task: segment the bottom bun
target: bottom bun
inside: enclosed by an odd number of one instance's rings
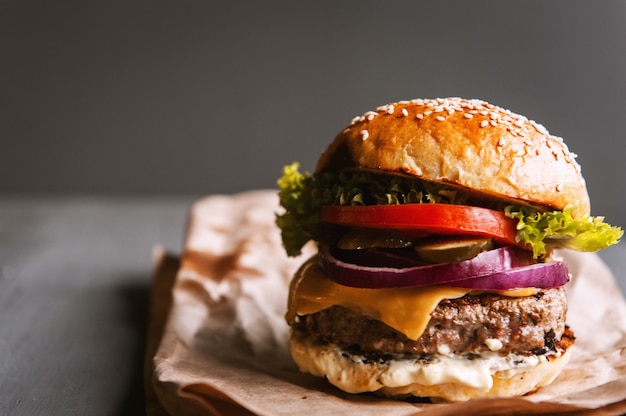
[[[340,349],[337,345],[320,343],[313,340],[307,333],[300,331],[293,331],[290,344],[291,355],[301,371],[320,377],[324,377],[332,384],[344,391],[351,393],[373,392],[378,395],[395,398],[418,397],[428,397],[435,401],[464,401],[476,398],[520,396],[533,391],[552,382],[569,361],[574,337],[568,328],[561,341],[557,343],[556,350],[543,355],[512,355],[501,357],[496,353],[468,356],[460,356],[452,354],[440,354],[423,358],[391,357],[387,356],[376,359],[353,354]]]

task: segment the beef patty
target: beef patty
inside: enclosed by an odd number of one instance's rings
[[[564,333],[567,305],[563,287],[539,291],[534,296],[520,297],[510,297],[489,293],[477,295],[466,295],[457,299],[442,300],[432,313],[430,320],[422,336],[416,340],[412,340],[380,321],[339,306],[334,306],[313,314],[301,317],[293,326],[295,330],[307,331],[315,340],[336,344],[350,351],[367,355],[396,354],[426,355],[444,352],[459,354],[481,353],[487,351],[496,351],[502,355],[511,353],[542,354],[554,348],[554,341],[558,341]]]

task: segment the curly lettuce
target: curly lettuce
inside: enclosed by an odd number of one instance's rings
[[[300,173],[298,162],[283,167],[283,176],[278,180],[280,205],[284,208],[284,213],[276,215],[276,222],[280,229],[284,247],[288,255],[293,256],[299,255],[303,246],[311,239],[315,239],[318,227],[320,210],[322,205],[375,205],[421,203],[441,203],[484,206],[484,201],[474,200],[470,192],[422,181],[413,177],[357,170],[334,173],[327,173],[314,177],[310,173]],[[508,217],[518,220],[516,241],[531,247],[536,258],[544,256],[553,247],[564,247],[580,251],[598,251],[617,243],[624,233],[620,228],[604,223],[604,217],[573,218],[571,210],[547,212],[540,212],[529,207],[500,205],[489,208],[503,210]]]
[[[299,163],[294,163],[283,168],[283,176],[278,180],[279,192],[279,203],[286,211],[282,214],[276,216],[276,223],[281,230],[281,235],[284,247],[289,256],[296,256],[300,254],[302,248],[310,239],[310,235],[301,228],[307,224],[316,224],[319,220],[319,211],[320,201],[313,201],[314,198],[309,190],[312,185],[312,178],[310,174],[303,174],[298,171]]]
[[[567,208],[562,211],[541,212],[525,207],[508,206],[504,211],[508,218],[518,219],[516,241],[528,245],[533,249],[534,258],[540,257],[546,254],[551,247],[562,247],[580,251],[592,252],[601,250],[617,243],[623,235],[623,229],[605,223],[603,217],[597,217],[585,216],[577,219],[572,216],[572,210]]]
[[[314,178],[308,173],[300,173],[299,163],[295,162],[284,167],[282,177],[278,180],[280,205],[285,208],[285,213],[276,216],[276,223],[280,227],[283,244],[289,256],[295,256],[300,254],[302,246],[311,239],[319,222],[319,213],[322,205],[376,205],[422,203],[445,203],[464,204],[468,196],[461,191],[417,180],[413,177],[357,170],[334,173],[328,172]]]

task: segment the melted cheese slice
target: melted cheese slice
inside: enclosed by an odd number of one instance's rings
[[[434,286],[374,289],[356,288],[340,285],[325,277],[318,263],[318,257],[314,256],[304,264],[296,274],[291,284],[286,319],[290,323],[294,322],[297,315],[306,315],[318,312],[334,305],[338,305],[381,321],[398,331],[406,335],[410,340],[416,340],[421,336],[429,321],[431,313],[442,300],[459,298],[471,292],[472,290],[445,286]],[[506,291],[499,291],[496,293],[507,296],[529,296],[537,292],[535,288]]]

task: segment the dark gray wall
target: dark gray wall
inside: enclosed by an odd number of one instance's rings
[[[309,170],[330,139],[356,115],[384,103],[405,98],[459,96],[484,99],[528,116],[563,138],[579,156],[593,202],[593,212],[621,225],[626,224],[624,185],[626,174],[626,144],[622,138],[626,119],[626,2],[622,1],[256,1],[110,1],[15,1],[0,3],[0,193],[165,194],[169,193],[210,194],[274,187],[282,165],[297,159]]]

